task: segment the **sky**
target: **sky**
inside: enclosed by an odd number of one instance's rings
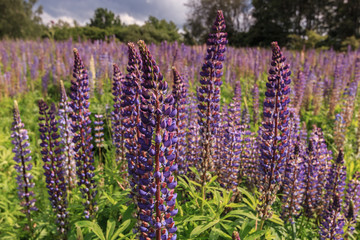
[[[188,0],[39,0],[36,6],[41,5],[43,6],[43,13],[41,16],[45,24],[49,23],[52,20],[56,21],[61,19],[72,24],[74,19],[81,25],[91,22],[89,19],[93,17],[95,9],[100,7],[109,9],[117,15],[119,15],[122,22],[126,24],[133,24],[133,23],[141,25],[147,20],[150,15],[154,16],[159,19],[164,19],[168,21],[173,21],[181,30],[186,20],[187,7],[183,4]]]

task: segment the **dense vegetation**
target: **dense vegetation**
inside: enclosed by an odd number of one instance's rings
[[[359,238],[357,222],[360,204],[360,181],[358,156],[360,148],[358,84],[360,77],[360,58],[357,52],[337,53],[332,50],[281,51],[276,41],[271,44],[272,51],[266,49],[226,47],[227,37],[223,13],[219,10],[206,46],[192,47],[164,42],[160,45],[147,45],[142,41],[125,45],[114,41],[77,42],[33,41],[0,41],[0,112],[1,116],[0,161],[2,168],[0,175],[0,235],[2,239],[68,239],[177,239],[245,239],[355,239]]]
[[[80,26],[75,20],[72,25],[61,20],[45,25],[41,21],[42,7],[34,8],[37,0],[1,0],[0,5],[0,38],[25,39],[48,38],[56,40],[66,40],[70,38],[76,41],[93,40],[103,40],[115,38],[124,43],[141,39],[149,43],[159,43],[163,41],[172,42],[177,41],[190,45],[206,43],[208,30],[212,24],[217,9],[223,9],[226,22],[229,42],[230,46],[255,46],[268,47],[272,41],[277,40],[281,46],[299,50],[305,47],[309,49],[314,48],[331,49],[346,51],[349,45],[354,50],[360,47],[360,2],[355,0],[308,1],[278,0],[188,0],[186,4],[188,11],[185,26],[177,26],[172,22],[150,16],[143,26],[133,24],[127,25],[122,22],[120,17],[110,10],[102,8],[95,9],[94,15],[89,20],[86,26]]]

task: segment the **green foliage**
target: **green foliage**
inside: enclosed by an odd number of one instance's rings
[[[42,30],[42,26],[40,25],[41,19],[39,16],[42,12],[42,6],[38,7],[34,12],[33,8],[37,1],[38,0],[28,0],[30,1],[22,0],[0,0],[0,39],[5,37],[12,38],[36,38]]]

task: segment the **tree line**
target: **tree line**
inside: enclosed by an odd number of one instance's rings
[[[161,20],[152,16],[141,26],[135,24],[127,25],[121,22],[121,18],[108,9],[100,8],[96,9],[94,15],[86,26],[80,26],[75,21],[73,25],[60,20],[47,25],[43,24],[41,19],[42,7],[34,8],[37,0],[0,0],[0,38],[52,38],[56,40],[64,40],[69,38],[85,40],[105,39],[112,37],[124,42],[143,39],[147,42],[158,43],[162,41],[177,41],[189,44],[201,44],[205,42],[209,28],[212,24],[217,9],[223,9],[230,44],[234,46],[268,46],[271,41],[277,40],[280,45],[298,49],[305,47],[310,48],[323,48],[346,49],[350,45],[354,50],[360,46],[360,0],[188,0],[186,4],[188,10],[186,22],[181,33],[175,24],[171,21]]]

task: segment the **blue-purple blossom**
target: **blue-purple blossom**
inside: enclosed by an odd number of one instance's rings
[[[64,165],[64,160],[63,150],[61,146],[61,141],[60,136],[58,133],[58,123],[55,117],[56,110],[54,103],[50,109],[48,106],[43,100],[39,100],[39,128],[41,143],[40,142],[42,158],[44,163],[43,167],[45,171],[44,174],[46,178],[46,186],[48,190],[49,198],[57,218],[58,230],[61,234],[65,235],[67,231],[68,214],[67,209],[67,192]]]
[[[173,219],[177,212],[175,205],[177,193],[173,193],[177,183],[172,175],[177,169],[175,162],[176,152],[174,146],[178,140],[176,134],[176,119],[177,112],[174,106],[174,97],[171,95],[166,96],[168,85],[164,80],[159,68],[144,42],[140,40],[138,43],[143,64],[142,69],[143,75],[140,114],[141,121],[139,128],[141,135],[139,139],[141,155],[139,159],[139,164],[141,168],[137,169],[139,178],[139,191],[140,195],[138,205],[142,210],[139,217],[143,221],[140,227],[141,234],[140,239],[152,238],[154,237],[158,240],[162,239],[171,240],[176,239],[176,233],[177,228]],[[155,210],[155,215],[151,212]]]
[[[58,114],[59,118],[58,123],[60,138],[62,141],[64,156],[64,169],[66,177],[65,176],[68,187],[68,191],[75,187],[76,181],[76,165],[74,157],[75,156],[73,138],[72,125],[71,127],[72,121],[69,114],[73,111],[69,105],[68,99],[64,85],[62,80],[60,81],[61,85],[61,101],[60,99]]]
[[[79,55],[78,51],[74,48],[74,60],[73,77],[76,78],[72,82],[70,98],[72,99],[70,105],[73,111],[71,115],[73,123],[72,127],[74,135],[73,140],[75,144],[74,149],[76,153],[75,158],[77,167],[78,183],[81,192],[85,200],[84,202],[85,210],[84,212],[85,218],[90,218],[96,210],[95,205],[96,205],[95,198],[97,193],[96,188],[94,177],[94,172],[95,168],[93,165],[94,161],[91,140],[92,142],[91,130],[90,123],[91,125],[89,106],[90,105],[89,98],[89,82],[87,72]]]
[[[29,148],[30,144],[28,140],[29,139],[27,130],[24,128],[24,124],[22,123],[18,106],[17,102],[15,100],[14,104],[12,130],[11,136],[14,147],[12,151],[15,155],[13,159],[17,163],[14,167],[18,174],[16,178],[18,186],[18,196],[21,201],[21,206],[23,207],[23,211],[26,215],[30,230],[32,227],[32,220],[30,214],[31,211],[36,211],[38,210],[35,204],[36,200],[34,196],[34,192],[30,189],[35,185],[32,181],[33,177],[30,171],[31,171],[33,166],[31,162],[32,158],[30,154],[31,152]]]
[[[172,93],[174,98],[174,106],[177,112],[176,119],[177,128],[176,131],[177,141],[175,144],[176,153],[175,162],[178,166],[178,174],[185,174],[188,168],[186,158],[185,160],[186,142],[185,138],[186,136],[185,129],[186,131],[186,112],[187,108],[186,107],[187,89],[182,77],[175,67],[172,68],[173,74],[173,78],[174,82],[173,89]]]
[[[207,51],[202,68],[200,81],[201,86],[197,89],[198,109],[199,109],[198,114],[199,118],[198,122],[200,126],[200,133],[201,137],[200,141],[201,153],[201,161],[198,167],[201,173],[201,181],[204,186],[207,179],[207,172],[211,170],[212,166],[213,144],[212,135],[216,135],[220,117],[220,86],[222,85],[223,65],[222,63],[225,58],[224,54],[226,50],[227,38],[226,40],[227,35],[224,31],[226,27],[224,17],[222,11],[218,10],[216,19],[212,28],[212,33],[210,33],[207,42]]]
[[[285,63],[285,59],[276,41],[272,45],[272,60],[268,80],[266,84],[267,88],[265,95],[263,115],[264,120],[261,128],[260,147],[260,162],[259,166],[260,176],[259,190],[261,194],[260,199],[260,203],[258,207],[260,217],[264,220],[270,218],[272,214],[271,206],[275,200],[276,194],[280,186],[282,173],[284,168],[284,164],[286,161],[289,132],[288,128],[289,122],[289,111],[286,106],[291,102],[289,96],[290,90],[289,83],[291,83],[289,65]]]

